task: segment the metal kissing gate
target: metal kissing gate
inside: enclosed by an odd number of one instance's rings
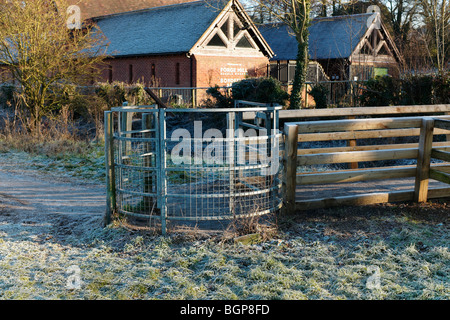
[[[141,107],[119,107],[105,113],[105,151],[107,178],[107,211],[104,222],[109,223],[114,212],[133,221],[159,224],[164,235],[170,223],[175,222],[189,224],[189,222],[229,220],[239,218],[264,215],[275,212],[281,207],[281,171],[280,150],[281,134],[279,130],[278,114],[281,107],[261,106],[246,108],[212,109],[159,109],[153,106]]]

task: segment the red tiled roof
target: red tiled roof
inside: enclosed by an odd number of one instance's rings
[[[80,7],[83,20],[88,18],[101,16],[123,12],[138,10],[152,7],[156,7],[194,1],[195,0],[68,0],[68,5],[77,5]]]

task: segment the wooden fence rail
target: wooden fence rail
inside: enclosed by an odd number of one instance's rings
[[[297,210],[347,204],[368,204],[397,201],[408,201],[413,200],[421,202],[431,198],[450,196],[450,187],[432,189],[428,187],[429,178],[450,184],[450,141],[433,141],[434,137],[445,135],[450,136],[450,116],[438,115],[432,117],[413,116],[340,120],[328,120],[293,122],[285,123],[284,129],[285,141],[284,166],[284,211],[291,214]],[[304,185],[397,179],[399,178],[414,178],[415,184],[411,190],[382,193],[360,194],[336,197],[304,200],[296,200],[296,187]],[[308,148],[299,148],[299,143],[310,142],[355,139],[372,139],[402,137],[414,137],[419,137],[419,143],[390,143],[359,146]],[[385,167],[381,166],[357,169],[317,171],[308,173],[298,171],[298,167],[368,161],[410,159],[417,160],[417,165],[401,165]],[[408,110],[425,114],[438,112],[446,114],[450,111],[450,104],[430,107],[419,106],[409,107],[383,107],[383,112],[394,114],[398,111]],[[341,110],[340,115],[348,115],[356,110]],[[431,159],[440,159],[441,163],[431,163]],[[281,111],[280,118],[284,118]],[[375,116],[372,114],[364,116]]]

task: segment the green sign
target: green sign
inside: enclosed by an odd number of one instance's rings
[[[388,75],[388,69],[386,68],[376,68],[376,67],[372,70],[374,70],[374,77],[379,76],[383,76]]]

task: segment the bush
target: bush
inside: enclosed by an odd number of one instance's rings
[[[450,103],[450,74],[443,75],[412,75],[407,76],[402,79],[394,79],[389,76],[378,77],[371,79],[366,82],[366,89],[360,97],[361,105],[366,106],[410,105],[441,104],[446,104]]]
[[[450,73],[447,73],[449,74],[439,76],[434,78],[433,81],[433,93],[434,98],[433,103],[438,104],[450,104]]]
[[[222,92],[218,86],[212,87],[207,90],[207,94],[211,96],[215,101],[216,105],[221,108],[233,107],[236,100],[242,100],[263,103],[272,103],[281,105],[285,105],[285,104],[289,98],[289,94],[282,88],[281,82],[273,78],[249,78],[233,83],[231,90],[231,94]],[[211,104],[210,99],[207,104]]]
[[[228,108],[233,106],[233,100],[229,94],[228,91],[224,93],[223,93],[218,85],[215,86],[210,88],[205,92],[210,96],[211,96],[214,101],[212,101],[209,97],[205,103],[207,107],[218,106],[216,107],[223,108]]]
[[[281,82],[273,78],[249,78],[233,83],[232,88],[232,95],[234,100],[243,100],[255,102],[266,103],[272,103],[282,105],[284,105],[289,98],[289,94],[282,88]]]
[[[390,76],[377,76],[377,77],[370,79],[366,83],[366,88],[363,92],[360,97],[361,104],[364,106],[383,106],[398,105],[400,101],[401,86],[399,80],[394,79]]]
[[[328,88],[323,85],[315,85],[312,89],[308,91],[308,92],[313,98],[316,104],[316,108],[327,108],[327,97],[329,92]]]
[[[400,103],[403,105],[424,105],[433,103],[433,76],[425,75],[427,76],[409,76],[402,79],[401,92],[401,99]]]

